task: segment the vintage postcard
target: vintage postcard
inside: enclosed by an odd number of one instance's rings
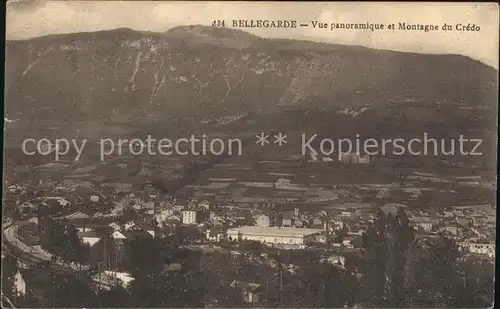
[[[8,1],[7,6],[6,38],[2,223],[2,308],[491,308],[494,304],[498,121],[499,7],[496,3],[255,2],[135,1]]]

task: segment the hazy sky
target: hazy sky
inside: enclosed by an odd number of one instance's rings
[[[209,25],[215,19],[225,19],[226,23],[233,19],[295,20],[309,23],[313,20],[330,23],[335,22],[346,22],[350,23],[365,22],[389,24],[403,22],[414,24],[429,24],[442,26],[444,22],[453,25],[458,24],[474,24],[480,27],[480,32],[460,32],[456,31],[418,32],[395,30],[372,31],[360,30],[330,30],[306,28],[288,29],[241,29],[265,37],[279,37],[305,39],[335,43],[361,45],[375,48],[428,53],[452,53],[466,55],[498,68],[499,38],[499,6],[494,3],[330,3],[320,2],[316,3],[296,2],[285,3],[245,2],[206,2],[202,3],[186,2],[110,1],[11,1],[7,5],[7,39],[22,39],[56,33],[66,33],[127,27],[138,30],[165,31],[178,25],[204,24]]]

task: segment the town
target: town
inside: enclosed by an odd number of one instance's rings
[[[368,230],[382,220],[407,218],[407,225],[411,227],[412,243],[425,247],[444,237],[453,241],[462,258],[493,265],[495,256],[495,210],[491,200],[475,197],[465,204],[461,199],[455,204],[439,205],[451,194],[456,197],[447,200],[456,202],[458,191],[479,192],[481,177],[443,177],[419,172],[403,177],[397,172],[394,176],[399,182],[381,184],[357,183],[363,177],[347,180],[335,179],[328,175],[333,171],[357,170],[360,174],[372,170],[377,158],[352,155],[335,162],[313,158],[308,160],[292,158],[282,161],[261,161],[251,164],[235,157],[198,173],[197,181],[181,188],[175,195],[166,193],[147,176],[140,186],[120,182],[92,181],[86,176],[91,167],[80,167],[58,182],[44,176],[44,167],[51,175],[56,163],[37,167],[39,183],[6,183],[4,226],[5,249],[18,259],[18,270],[14,279],[18,297],[27,297],[40,282],[33,281],[33,264],[51,263],[78,273],[89,273],[91,285],[100,290],[107,291],[118,287],[127,289],[134,280],[130,248],[154,242],[168,246],[174,242],[177,249],[205,256],[228,254],[239,263],[252,265],[257,273],[261,265],[270,266],[278,273],[286,272],[295,277],[301,262],[276,263],[279,252],[312,253],[322,263],[346,271],[346,261],[365,252]],[[227,284],[235,290],[241,290],[241,299],[232,305],[270,306],[273,301],[283,302],[283,291],[273,298],[269,293],[270,278],[239,277],[236,273]],[[203,266],[193,266],[182,259],[163,264],[166,273],[187,273]],[[203,297],[203,304],[221,305],[223,300]],[[142,165],[137,175],[148,175],[146,166]],[[302,172],[314,177],[307,181],[301,176]],[[123,157],[112,164],[124,165]],[[283,290],[283,282],[277,285],[278,292]],[[153,254],[144,249],[141,255]]]

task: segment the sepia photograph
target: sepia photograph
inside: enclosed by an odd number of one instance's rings
[[[499,7],[497,3],[168,1],[61,1],[15,0],[6,2],[3,150],[1,308],[494,308],[496,241],[499,45]]]

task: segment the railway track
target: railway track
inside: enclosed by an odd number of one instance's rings
[[[56,271],[73,276],[82,281],[89,289],[98,304],[102,304],[98,294],[99,288],[106,288],[107,286],[101,282],[96,280],[90,280],[80,275],[81,271],[90,270],[90,267],[85,265],[71,264],[65,263],[52,254],[38,247],[28,246],[19,239],[18,231],[31,222],[25,221],[20,221],[4,228],[3,232],[2,247],[2,251],[19,259],[25,266],[38,267],[43,264],[50,263],[54,266]]]
[[[11,252],[17,256],[21,255],[20,256],[22,261],[26,263],[35,264],[47,263],[52,261],[53,255],[40,248],[29,246],[20,240],[18,236],[18,231],[29,223],[22,221],[5,228],[3,232],[4,236],[3,244],[7,247],[9,252]]]
[[[102,282],[96,281],[90,281],[84,278],[83,278],[78,274],[82,271],[88,271],[92,268],[87,265],[82,265],[74,263],[65,263],[56,256],[46,251],[39,247],[28,246],[19,238],[19,231],[27,226],[30,222],[26,221],[22,221],[13,224],[3,229],[2,253],[4,251],[4,247],[6,253],[16,257],[26,266],[38,266],[42,264],[50,263],[60,271],[72,274],[84,281],[91,288],[95,290],[97,288],[92,284],[96,283],[100,286],[102,286]]]

